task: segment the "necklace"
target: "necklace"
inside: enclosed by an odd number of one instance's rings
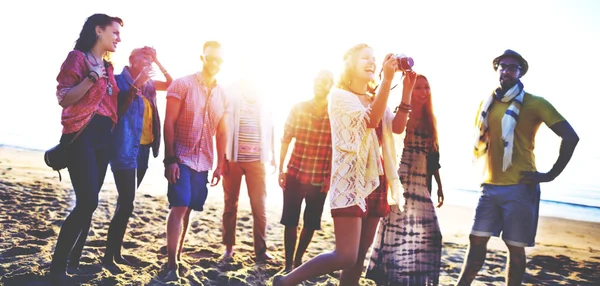
[[[87,56],[85,57],[89,60],[87,61],[91,60],[89,59],[90,55],[94,60],[94,64],[91,65],[94,66],[98,66],[99,64],[99,63],[96,57],[92,54],[90,53],[92,52],[88,52],[84,54]],[[91,61],[90,62],[91,64]]]
[[[348,87],[348,91],[349,91],[354,94],[358,96],[369,96],[365,93],[359,93],[354,91],[349,88]]]
[[[86,58],[91,65],[93,66],[97,66],[100,64],[95,56],[89,52],[87,53],[85,53]],[[112,96],[113,93],[112,84],[107,76],[105,76],[106,82],[107,82],[106,91],[109,96]],[[90,60],[89,59],[89,55],[91,55],[94,60],[95,64],[92,64]],[[108,68],[106,64],[105,65],[105,69],[107,69]],[[103,59],[102,61],[104,62]],[[105,72],[107,72],[106,70]]]

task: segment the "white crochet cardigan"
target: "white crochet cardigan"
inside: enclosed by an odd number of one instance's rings
[[[389,190],[394,203],[402,207],[404,203],[402,187],[397,174],[397,159],[391,125],[394,114],[387,108],[383,120],[383,150],[384,166],[379,159],[381,155],[375,128],[367,128],[367,123],[370,107],[364,107],[357,96],[343,89],[333,88],[330,93],[329,114],[331,125],[332,142],[333,146],[331,182],[329,195],[331,209],[343,208],[356,205],[366,212],[366,197],[379,186],[379,176],[385,172],[390,188]]]

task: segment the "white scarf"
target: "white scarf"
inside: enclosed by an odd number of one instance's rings
[[[502,169],[504,172],[511,166],[514,143],[514,131],[518,118],[523,99],[525,93],[523,87],[523,85],[520,81],[502,95],[502,90],[498,89],[481,105],[481,111],[476,122],[476,135],[474,147],[474,151],[475,159],[487,159],[486,155],[489,148],[489,136],[488,117],[490,109],[495,99],[505,102],[511,102],[511,104],[507,109],[502,119],[502,137],[504,144],[504,152]],[[488,166],[487,161],[482,165],[486,170]]]

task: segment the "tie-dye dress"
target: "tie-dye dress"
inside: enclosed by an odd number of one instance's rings
[[[398,171],[404,190],[404,195],[406,202],[403,212],[394,204],[389,215],[382,218],[377,232],[367,273],[367,278],[372,279],[379,285],[438,285],[441,261],[442,238],[434,206],[427,185],[427,155],[431,148],[428,139],[431,135],[424,131],[407,127],[400,167]]]

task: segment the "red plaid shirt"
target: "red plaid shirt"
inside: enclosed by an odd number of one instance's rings
[[[329,116],[325,105],[322,117],[318,116],[313,112],[316,108],[312,100],[298,103],[293,107],[289,115],[284,128],[284,134],[282,139],[282,143],[290,143],[292,138],[295,138],[295,145],[287,167],[287,171],[289,175],[295,177],[301,184],[323,185],[325,182],[330,180],[331,169],[332,143]]]
[[[225,97],[221,86],[215,85],[211,90],[205,83],[200,72],[176,80],[172,82],[167,91],[167,97],[172,97],[181,100],[181,108],[179,116],[175,123],[175,132],[174,149],[175,155],[179,158],[181,163],[198,172],[208,171],[212,169],[213,161],[213,136],[215,135],[219,122],[224,116],[226,109]],[[210,100],[206,100],[210,94]],[[204,107],[208,101],[208,107]]]

